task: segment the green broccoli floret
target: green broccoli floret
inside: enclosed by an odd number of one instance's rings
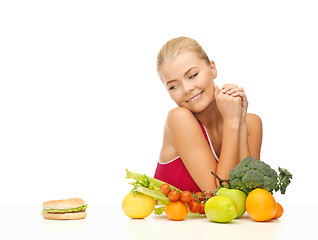
[[[242,184],[250,191],[250,189],[261,188],[263,187],[264,183],[264,176],[263,174],[256,170],[253,169],[246,172],[245,173],[241,180]],[[231,183],[232,188],[234,188],[232,184]]]
[[[279,183],[276,188],[275,191],[278,191],[280,188],[281,193],[284,195],[287,187],[290,183],[291,182],[290,179],[292,179],[292,175],[287,169],[281,168],[279,166]]]
[[[238,189],[248,193],[257,188],[261,188],[271,192],[280,190],[282,194],[284,194],[292,176],[286,169],[279,168],[280,175],[278,176],[276,171],[272,169],[269,165],[255,158],[249,157],[245,157],[236,167],[230,171],[229,177],[231,185],[231,188]]]

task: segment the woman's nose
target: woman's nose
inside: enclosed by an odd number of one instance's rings
[[[184,82],[183,85],[184,92],[187,93],[191,92],[194,88],[192,84],[188,82]]]

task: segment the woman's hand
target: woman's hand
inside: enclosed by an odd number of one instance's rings
[[[225,123],[236,124],[239,126],[241,120],[242,112],[242,108],[241,97],[239,96],[234,96],[224,93],[215,85],[215,98],[218,109],[220,112],[223,118]]]
[[[246,124],[246,118],[248,103],[247,98],[246,96],[243,88],[238,86],[234,84],[224,84],[222,87],[221,92],[228,95],[235,97],[240,97],[241,99],[242,112],[241,119],[241,124]]]

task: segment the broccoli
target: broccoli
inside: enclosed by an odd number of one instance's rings
[[[287,169],[279,168],[279,177],[276,171],[272,169],[269,165],[255,158],[251,157],[245,157],[236,167],[230,171],[229,177],[231,188],[238,189],[247,193],[248,193],[257,188],[261,188],[273,193],[273,190],[277,191],[280,190],[282,194],[285,194],[286,188],[290,184],[290,180],[292,176]]]

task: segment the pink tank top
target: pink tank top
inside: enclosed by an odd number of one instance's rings
[[[154,177],[155,178],[170,184],[178,188],[183,191],[187,190],[191,192],[196,192],[201,191],[187,170],[180,156],[179,156],[174,159],[166,163],[164,163],[158,162]],[[198,120],[198,121],[206,139],[207,139],[213,154],[217,162],[219,160],[214,150],[206,130],[203,124]]]

